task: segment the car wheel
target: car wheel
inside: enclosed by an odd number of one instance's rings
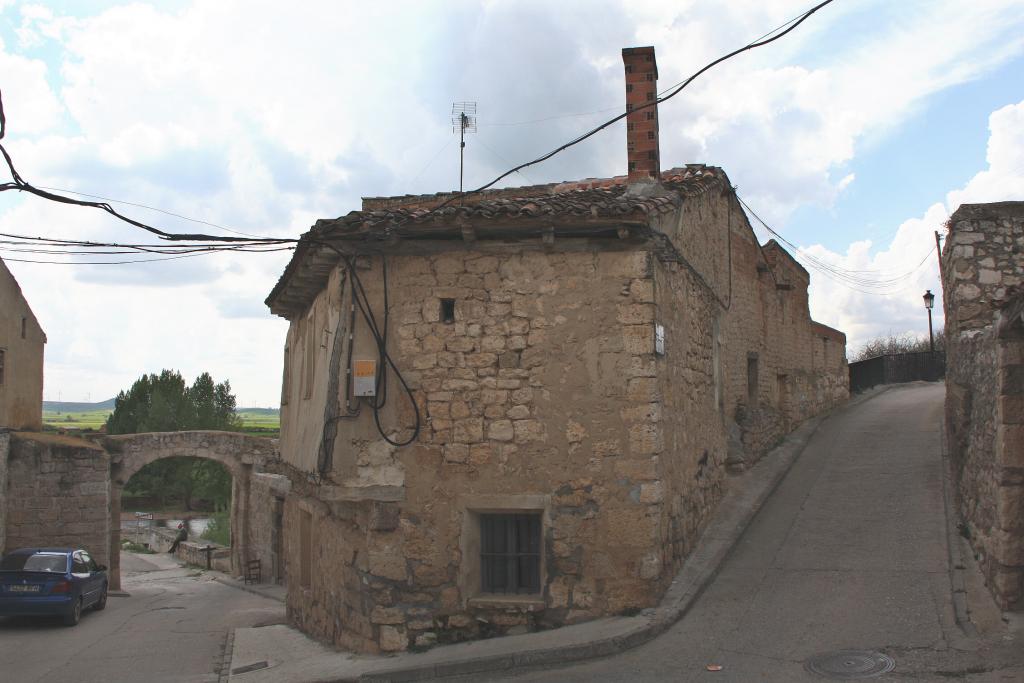
[[[74,604],[70,613],[66,614],[64,617],[64,624],[67,626],[74,626],[78,624],[80,620],[82,612],[82,602],[80,598],[74,602]]]
[[[100,596],[96,603],[95,602],[94,608],[96,611],[100,611],[104,609],[106,605],[108,594],[108,587],[104,585]]]

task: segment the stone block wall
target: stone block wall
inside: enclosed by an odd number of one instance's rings
[[[434,640],[455,640],[566,623],[655,604],[667,578],[656,554],[637,552],[660,544],[662,501],[657,460],[662,439],[651,411],[659,390],[653,372],[653,257],[647,251],[516,251],[500,255],[475,250],[388,258],[394,359],[417,394],[423,422],[418,442],[397,450],[380,439],[367,408],[360,418],[339,422],[332,485],[363,501],[315,504],[324,492],[289,496],[286,514],[291,618],[306,630],[344,646],[395,651]],[[478,510],[530,510],[545,515],[543,594],[526,601],[480,600],[468,567],[480,561],[465,539]],[[411,406],[393,376],[380,420],[393,438],[404,437],[413,419]],[[313,528],[311,585],[296,581],[296,520],[305,514]],[[378,311],[383,304],[379,262],[362,271],[363,285]],[[365,329],[356,324],[356,360],[372,348]],[[303,440],[303,427],[283,431],[284,453]],[[371,500],[378,491],[400,489],[399,504]],[[455,321],[441,320],[441,299],[455,300]],[[327,365],[326,349],[316,349],[319,364]]]
[[[8,468],[6,542],[7,549],[30,546],[60,546],[83,547],[101,564],[110,565],[109,541],[110,457],[104,450],[89,442],[64,436],[23,432],[11,434]]]
[[[8,460],[10,444],[10,432],[5,430],[0,430],[0,555],[7,551],[6,538],[8,482]]]
[[[691,266],[690,277],[714,295],[719,350],[720,410],[725,429],[734,435],[729,451],[729,465],[742,467],[751,465],[798,424],[847,400],[849,393],[845,334],[810,319],[808,301],[809,274],[775,241],[760,246],[734,194],[716,188],[685,198],[677,222],[660,228],[672,237]],[[751,373],[757,378],[752,388]]]
[[[3,371],[0,375],[0,428],[8,428],[16,430],[37,430],[42,428],[43,362],[46,336],[25,299],[16,280],[0,258],[0,351],[3,355]]]
[[[283,523],[284,501],[291,487],[290,479],[286,475],[266,473],[254,473],[250,480],[250,493],[248,513],[249,543],[248,560],[260,560],[263,583],[283,583],[285,578],[283,574]]]
[[[376,348],[361,316],[350,319],[351,281],[339,267],[305,314],[291,322],[286,360],[281,452],[302,485],[287,495],[284,518],[290,620],[305,631],[340,646],[365,651],[387,651],[566,624],[653,606],[696,541],[724,488],[728,425],[748,396],[748,354],[760,354],[758,406],[742,418],[750,463],[798,422],[846,398],[845,338],[828,327],[814,331],[806,310],[806,272],[791,293],[788,318],[768,263],[731,198],[714,193],[692,201],[692,216],[734,254],[701,261],[708,274],[636,244],[567,240],[548,245],[468,243],[387,256],[390,354],[414,392],[422,422],[417,441],[397,449],[379,436],[368,404],[358,414],[337,419],[330,406],[337,392],[344,396],[344,364],[332,371],[332,358],[348,358],[351,333],[353,360],[376,360]],[[543,519],[541,592],[530,596],[492,596],[479,593],[479,514],[533,512]],[[386,402],[378,419],[391,440],[409,438],[414,408],[393,373],[389,373]],[[360,257],[357,271],[375,312],[383,311],[382,257]],[[323,482],[311,473],[327,449],[332,465]],[[655,325],[666,328],[666,355],[655,354]],[[784,407],[777,392],[779,374],[792,381]],[[454,321],[444,321],[442,300],[454,302]],[[680,226],[674,216],[661,227],[666,234]],[[699,235],[688,242],[700,252]],[[775,267],[786,278],[788,263]]]
[[[959,511],[994,597],[1003,608],[1024,608],[1024,400],[1024,291],[1024,201],[962,206],[952,215],[943,255],[943,285],[946,320],[947,372],[946,428],[955,477]]]

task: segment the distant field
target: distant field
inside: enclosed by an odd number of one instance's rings
[[[111,411],[110,409],[97,409],[85,411],[76,411],[70,412],[47,409],[43,411],[43,423],[57,428],[72,429],[97,429],[104,424]]]
[[[113,409],[105,408],[86,410],[74,410],[70,411],[48,408],[43,410],[43,421],[45,425],[55,429],[97,430],[104,424]],[[276,437],[280,428],[280,418],[279,411],[275,409],[244,409],[236,412],[242,421],[242,431],[259,436]]]

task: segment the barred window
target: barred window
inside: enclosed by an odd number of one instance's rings
[[[521,594],[536,594],[541,592],[540,569],[541,549],[541,517],[539,513],[519,514],[480,514],[481,536],[481,586],[484,593]]]

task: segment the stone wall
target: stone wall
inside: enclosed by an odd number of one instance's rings
[[[232,532],[231,571],[237,575],[241,574],[250,550],[254,524],[263,520],[254,514],[250,503],[251,483],[254,474],[276,461],[278,455],[276,444],[273,440],[236,433],[211,430],[198,430],[183,432],[149,433],[107,436],[100,441],[110,454],[109,476],[111,481],[109,510],[111,535],[110,547],[119,547],[120,535],[121,492],[129,479],[147,464],[167,457],[198,457],[219,462],[230,472],[232,479],[232,497],[230,523]],[[115,555],[111,563],[111,587],[119,587],[119,556]]]
[[[0,555],[7,551],[6,540],[8,481],[8,460],[11,436],[9,431],[4,430],[0,430]]]
[[[685,198],[684,210],[656,227],[695,255],[691,265],[671,243],[569,239],[544,244],[479,242],[419,245],[387,256],[390,354],[412,390],[422,422],[416,443],[399,449],[380,438],[368,403],[346,414],[345,360],[376,360],[376,348],[361,316],[351,317],[351,277],[339,267],[305,314],[293,320],[288,334],[282,408],[282,456],[296,471],[284,514],[289,620],[319,638],[360,651],[384,651],[550,627],[653,606],[690,550],[723,492],[729,435],[735,432],[740,466],[754,461],[796,424],[846,398],[845,337],[812,321],[806,311],[807,274],[787,256],[766,257],[730,192]],[[534,596],[494,596],[480,593],[479,515],[529,511],[542,517],[541,590]],[[386,402],[376,417],[392,442],[408,439],[416,414],[403,388],[390,371]],[[359,258],[357,272],[376,315],[382,316],[384,262],[375,256]],[[655,326],[665,328],[665,355],[655,353]],[[442,300],[454,301],[454,321],[444,322]]]
[[[0,352],[2,359],[0,374],[0,428],[28,430],[37,430],[42,428],[43,360],[46,337],[22,293],[18,284],[0,259]]]
[[[110,564],[108,503],[110,498],[109,457],[104,450],[89,442],[64,436],[22,432],[12,434],[8,462],[6,545],[8,549],[30,546],[68,546],[85,548],[101,564]]]
[[[1024,327],[1020,310],[1024,305],[1024,202],[962,205],[949,220],[949,233],[943,251],[943,282],[946,323],[947,372],[946,430],[952,459],[960,514],[996,601],[1003,607],[1020,609],[1024,604],[1024,426]]]
[[[283,528],[284,501],[291,487],[291,480],[283,474],[255,473],[251,477],[248,515],[249,545],[248,560],[260,560],[263,583],[284,583]]]

